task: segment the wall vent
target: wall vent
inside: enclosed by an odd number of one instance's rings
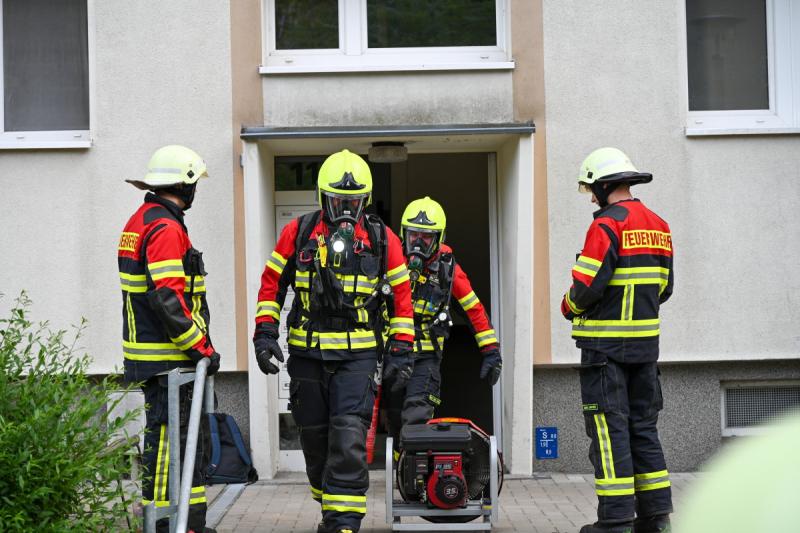
[[[761,431],[761,426],[779,418],[791,409],[800,409],[800,382],[739,382],[737,383],[722,383],[722,436],[729,436],[753,434]]]

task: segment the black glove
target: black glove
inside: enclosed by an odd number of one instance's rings
[[[269,360],[273,357],[280,362],[284,362],[284,357],[281,349],[277,341],[278,337],[278,325],[274,323],[263,322],[257,325],[253,340],[257,362],[260,369],[264,374],[277,374],[279,371],[279,367]]]
[[[190,348],[184,352],[196,365],[198,363],[207,357],[210,359],[210,363],[207,369],[207,375],[210,376],[214,374],[219,370],[220,364],[220,355],[213,348],[210,343],[208,336],[206,336],[206,340],[203,346],[205,353],[193,348]],[[210,347],[212,354],[210,355],[204,355]]]
[[[404,388],[407,384],[413,372],[413,360],[412,353],[413,345],[411,342],[392,339],[387,343],[386,350],[386,355],[387,361],[384,372],[384,379],[390,381],[394,378],[394,382],[391,387],[391,391],[395,392]]]
[[[487,379],[493,387],[498,381],[502,372],[502,360],[499,349],[496,345],[486,348],[483,352],[484,356],[480,372],[480,379]]]
[[[209,358],[211,362],[207,368],[207,376],[211,376],[217,373],[220,367],[220,358],[221,358],[220,354],[215,351]]]

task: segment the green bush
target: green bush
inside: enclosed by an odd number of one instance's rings
[[[110,451],[107,444],[136,413],[112,420],[108,417],[106,409],[110,391],[122,389],[112,376],[95,382],[86,375],[91,358],[76,354],[75,344],[85,326],[83,321],[69,337],[65,331],[52,332],[46,323],[34,324],[27,319],[30,302],[24,292],[16,301],[7,318],[0,318],[0,532],[29,531],[118,531],[127,527],[126,516],[132,496],[121,491],[116,481],[129,469],[125,446]]]

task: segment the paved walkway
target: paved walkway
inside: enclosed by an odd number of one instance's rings
[[[537,533],[576,533],[582,525],[594,521],[596,504],[592,475],[569,475],[552,473],[536,475],[532,478],[506,479],[500,498],[499,524],[493,531],[505,532],[518,531]],[[277,533],[314,532],[320,518],[319,505],[311,499],[307,484],[297,474],[270,481],[263,481],[246,487],[216,525],[219,533],[273,532]],[[372,471],[371,486],[368,495],[368,513],[362,524],[362,533],[391,531],[385,520],[384,474],[380,471]],[[675,507],[679,509],[686,488],[696,478],[696,474],[671,474]],[[224,493],[212,506],[223,499]]]

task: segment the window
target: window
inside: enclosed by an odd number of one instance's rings
[[[89,72],[87,0],[0,0],[0,44],[2,51],[0,58],[0,91],[3,95],[3,104],[0,108],[0,148],[33,148],[88,147],[90,143],[89,134]]]
[[[482,69],[511,69],[514,63],[509,59],[507,0],[265,0],[265,64],[261,68],[261,73],[326,72],[359,71]]]
[[[687,135],[736,133],[785,133],[800,132],[800,11],[800,0],[686,0],[686,30],[688,109]]]

